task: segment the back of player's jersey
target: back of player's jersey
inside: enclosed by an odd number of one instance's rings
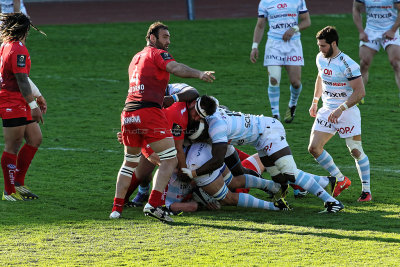
[[[358,64],[341,51],[335,58],[325,58],[320,52],[317,56],[317,64],[319,75],[322,80],[322,95],[323,105],[328,108],[336,108],[346,101],[350,97],[353,92],[353,90],[349,82],[351,80],[361,76],[360,68]]]
[[[384,33],[392,27],[396,20],[398,12],[394,6],[396,3],[399,4],[400,0],[382,0],[378,1],[374,0],[356,0],[361,3],[364,3],[366,7],[366,17],[367,19],[366,28],[374,31],[378,31]]]
[[[263,17],[267,18],[269,26],[268,37],[281,40],[283,35],[286,31],[294,26],[298,25],[298,18],[299,14],[308,12],[306,5],[304,0],[287,0],[283,1],[271,0],[262,0],[259,5],[258,12],[258,17]],[[292,39],[296,39],[300,38],[300,33],[298,32],[293,35]]]
[[[228,111],[219,107],[213,115],[206,117],[207,122],[209,127],[209,133],[212,143],[225,143],[227,142],[233,145],[240,145],[247,144],[254,145],[258,139],[260,135],[260,116],[245,114],[237,112]]]

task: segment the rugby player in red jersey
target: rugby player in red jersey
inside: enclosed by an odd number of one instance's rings
[[[42,136],[38,122],[43,121],[41,108],[45,113],[46,105],[44,98],[38,99],[36,101],[30,85],[28,76],[30,71],[31,63],[30,56],[26,47],[25,43],[31,24],[30,18],[21,13],[13,13],[9,14],[2,14],[0,31],[3,42],[0,52],[1,60],[0,72],[1,76],[0,107],[0,113],[3,123],[3,130],[5,146],[1,159],[5,188],[2,198],[4,200],[13,201],[39,198],[34,194],[24,185],[25,175],[36,152],[42,141]],[[23,139],[27,140],[24,146],[20,149]]]
[[[181,63],[176,62],[172,56],[167,52],[170,42],[170,34],[167,26],[160,22],[154,22],[149,28],[146,36],[147,46],[133,57],[129,67],[129,91],[121,117],[122,140],[125,148],[125,161],[118,174],[117,186],[125,187],[130,185],[132,175],[141,155],[141,148],[148,143],[160,159],[159,169],[153,180],[153,187],[148,201],[143,210],[145,214],[156,218],[162,221],[172,221],[162,203],[162,194],[177,164],[176,151],[167,119],[161,109],[165,93],[169,80],[170,73],[180,77],[189,78],[197,78],[211,83],[215,78],[212,71],[202,71],[191,68]],[[125,196],[115,195],[114,206],[123,206]]]

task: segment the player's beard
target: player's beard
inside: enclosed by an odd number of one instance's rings
[[[164,45],[156,39],[155,46],[156,48],[166,50],[164,51],[168,51],[168,45]]]
[[[331,44],[329,45],[330,47],[328,51],[324,56],[326,58],[330,58],[333,54],[333,48]]]

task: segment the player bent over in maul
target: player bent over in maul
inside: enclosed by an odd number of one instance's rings
[[[282,198],[286,195],[289,182],[299,186],[322,199],[325,203],[325,210],[322,212],[338,212],[344,208],[343,204],[334,198],[321,187],[313,177],[313,175],[298,169],[294,160],[287,142],[285,130],[282,124],[274,118],[227,111],[217,106],[216,113],[211,113],[217,104],[214,99],[208,96],[202,96],[197,99],[195,107],[189,110],[191,117],[195,120],[199,120],[204,119],[208,125],[208,132],[212,141],[212,158],[206,162],[201,166],[187,166],[190,167],[182,170],[191,178],[212,173],[222,166],[228,143],[235,145],[253,145],[256,149],[264,166],[274,181],[281,184]],[[332,177],[331,185],[336,183],[336,179]]]

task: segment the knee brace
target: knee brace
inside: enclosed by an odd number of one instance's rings
[[[281,75],[281,66],[268,66],[269,80],[269,86],[278,86],[280,85]],[[272,84],[271,81],[272,78],[276,80],[277,82],[276,84]]]
[[[215,199],[219,200],[223,200],[226,196],[227,195],[229,190],[227,186],[225,185],[227,184],[223,184],[223,185],[218,192],[216,192],[213,196]]]
[[[362,147],[362,142],[360,141],[353,140],[351,136],[350,138],[345,138],[346,144],[349,150],[351,155],[354,159],[358,160],[364,157],[365,155],[365,154]],[[360,153],[361,154],[357,157],[353,155],[352,150],[354,150],[354,149],[358,150]]]
[[[128,162],[138,163],[142,154],[140,153],[135,155],[126,153],[124,156],[124,160]]]
[[[169,148],[163,151],[157,153],[157,154],[162,162],[163,159],[164,160],[166,160],[174,158],[176,156],[177,152],[175,147],[171,147],[173,148]]]

